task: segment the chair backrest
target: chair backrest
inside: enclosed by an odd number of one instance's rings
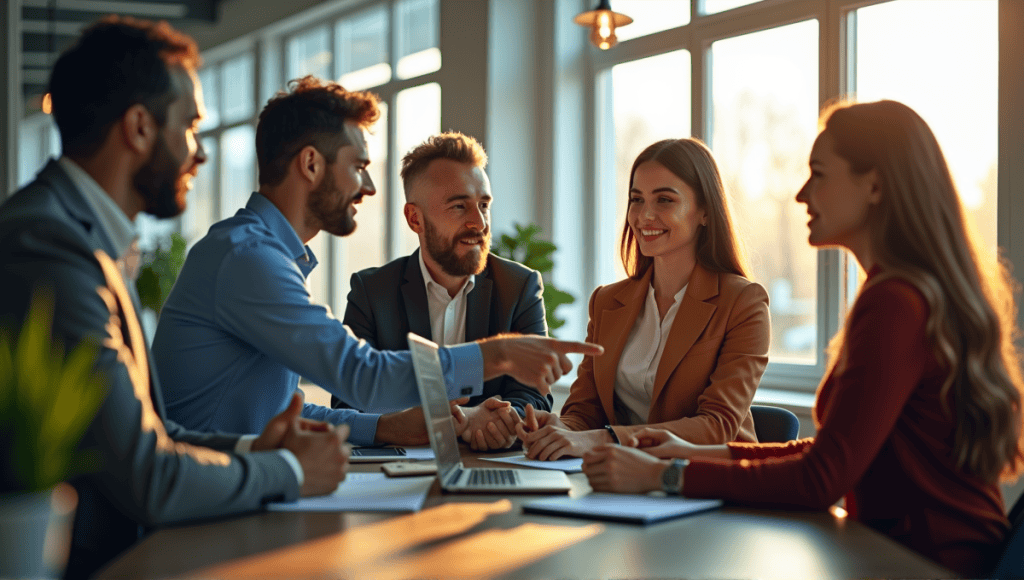
[[[1021,521],[1022,517],[1024,517],[1024,492],[1017,499],[1014,505],[1011,509],[1008,515],[1008,518],[1012,526],[1014,526]]]
[[[752,405],[750,409],[755,426],[755,432],[759,442],[766,443],[777,443],[786,442],[797,438],[800,426],[798,416],[786,409],[770,406]]]
[[[1011,528],[1002,552],[992,572],[988,577],[1000,579],[1024,578],[1024,494],[1016,502],[1010,511],[1009,516]]]

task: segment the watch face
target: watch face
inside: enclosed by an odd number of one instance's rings
[[[665,492],[670,493],[678,493],[680,473],[681,471],[681,467],[678,463],[674,461],[667,466],[662,475],[662,487]]]

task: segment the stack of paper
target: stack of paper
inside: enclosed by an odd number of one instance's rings
[[[358,511],[362,512],[385,511],[407,511],[414,512],[420,510],[435,479],[434,477],[389,478],[379,473],[349,473],[344,481],[334,493],[318,497],[302,498],[295,502],[277,502],[268,504],[267,509],[271,511]]]

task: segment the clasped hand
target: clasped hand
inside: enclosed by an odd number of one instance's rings
[[[633,434],[623,437],[620,445],[599,445],[583,455],[583,470],[592,488],[596,491],[627,493],[643,493],[661,489],[661,477],[671,458],[688,458],[696,454],[698,447],[663,429],[645,428]]]
[[[452,412],[455,419],[457,433],[474,451],[483,451],[497,449],[504,449],[509,447],[516,441],[516,428],[523,420],[509,402],[503,401],[498,395],[484,400],[479,406],[466,408],[459,408],[460,413]]]
[[[333,492],[344,479],[347,471],[351,447],[346,441],[350,430],[347,425],[335,426],[301,417],[303,402],[301,392],[295,391],[287,408],[269,421],[263,432],[252,444],[252,452],[276,449],[286,449],[292,452],[298,460],[303,470],[303,482],[300,492],[302,496],[315,496]]]
[[[430,443],[422,408],[418,406],[393,413],[382,415],[378,420],[374,443],[379,444],[384,444],[410,446],[422,446]],[[459,406],[469,401],[467,397],[448,402],[457,425],[463,412]]]
[[[531,405],[526,405],[526,419],[516,427],[518,437],[522,440],[526,458],[544,461],[555,460],[568,456],[579,457],[595,446],[612,441],[610,435],[603,430],[574,431],[568,428],[555,413],[535,410]]]

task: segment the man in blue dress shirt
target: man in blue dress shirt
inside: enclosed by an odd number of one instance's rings
[[[343,237],[355,230],[355,205],[376,191],[365,169],[370,164],[364,132],[379,118],[378,97],[368,93],[347,91],[339,85],[307,77],[292,82],[290,91],[274,97],[260,114],[256,138],[260,188],[236,215],[218,223],[194,246],[162,311],[153,346],[170,417],[194,429],[259,433],[270,418],[284,409],[301,375],[354,407],[386,415],[378,415],[306,404],[303,417],[351,425],[350,441],[357,444],[428,442],[418,402],[409,352],[378,351],[356,337],[324,306],[313,302],[304,281],[318,262],[306,244],[321,230]],[[484,380],[507,374],[547,395],[550,385],[572,367],[565,353],[600,354],[600,347],[533,336],[506,336],[440,349],[450,399],[480,395]]]

